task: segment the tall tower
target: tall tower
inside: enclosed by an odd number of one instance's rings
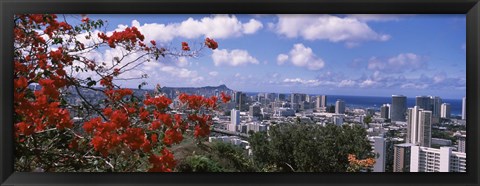
[[[420,109],[416,106],[412,107],[414,108],[409,108],[407,112],[407,140],[406,138],[407,143],[410,143],[421,146],[430,147],[431,143],[431,133],[432,115],[432,111],[428,111]]]
[[[430,101],[430,97],[428,96],[416,96],[415,102],[415,106],[419,107],[419,109],[430,110],[431,110],[430,105],[431,104]]]
[[[388,119],[390,119],[390,104],[386,104],[382,105],[380,109],[381,113],[381,118]]]
[[[338,99],[336,102],[335,111],[336,114],[344,114],[345,112],[345,102],[342,100]]]
[[[441,118],[446,118],[446,119],[450,118],[451,112],[451,108],[449,103],[443,103],[441,106],[441,115],[440,113]]]
[[[391,115],[390,115],[392,123],[394,121],[405,121],[405,115],[407,107],[406,108],[407,103],[407,99],[406,96],[400,95],[392,95],[392,104],[390,110]]]

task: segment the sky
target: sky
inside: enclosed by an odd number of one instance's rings
[[[432,95],[453,99],[460,99],[465,96],[466,78],[466,15],[294,15],[248,15],[244,14],[228,15],[87,15],[91,19],[100,19],[108,21],[107,31],[117,30],[135,25],[145,36],[147,41],[154,40],[161,45],[173,49],[180,49],[183,41],[188,42],[192,49],[198,48],[207,36],[214,39],[220,44],[217,50],[204,49],[197,58],[162,58],[138,67],[138,72],[130,72],[124,76],[138,76],[145,72],[149,75],[146,88],[152,88],[159,82],[162,86],[185,87],[216,86],[224,84],[231,89],[248,92],[304,93],[313,94],[376,96],[388,97],[394,94],[402,94],[407,96]],[[108,60],[120,53],[114,49],[106,49],[95,54],[96,59]],[[137,87],[139,80],[117,82],[126,87]]]

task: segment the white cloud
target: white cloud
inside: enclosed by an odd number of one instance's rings
[[[385,60],[378,59],[377,57],[373,57],[369,60],[367,68],[371,70],[379,70],[387,72],[395,73],[399,73],[407,71],[413,71],[421,69],[426,69],[427,65],[426,58],[417,54],[411,53],[402,53],[395,56],[391,57]]]
[[[180,67],[185,67],[189,65],[189,63],[186,57],[179,57],[177,62],[176,64]]]
[[[278,15],[279,20],[275,27],[276,32],[289,38],[294,38],[301,37],[306,40],[327,40],[331,42],[346,42],[349,47],[357,46],[359,41],[367,41],[371,40],[378,41],[386,41],[390,39],[390,35],[377,33],[373,30],[364,22],[360,21],[356,18],[348,17],[343,18],[330,15]]]
[[[236,73],[235,76],[236,77],[240,77],[242,75],[240,73]]]
[[[289,56],[285,54],[279,54],[277,57],[277,64],[281,65],[282,64],[283,64],[288,60]]]
[[[263,24],[261,22],[254,19],[249,19],[251,20],[247,23],[243,24],[243,33],[248,34],[252,34],[256,32],[260,29],[263,28]]]
[[[378,83],[370,79],[368,79],[360,83],[360,87],[371,87],[377,84]]]
[[[242,23],[235,15],[212,15],[212,16],[199,19],[189,18],[186,20],[179,23],[159,24],[161,23],[144,23],[142,26],[139,21],[135,20],[132,21],[131,25],[137,27],[141,33],[145,35],[145,40],[147,41],[154,40],[162,42],[167,42],[171,41],[176,37],[181,37],[189,39],[192,39],[200,37],[211,37],[216,39],[220,39],[241,36],[245,34],[254,34],[264,26],[260,21],[253,19],[246,23]],[[124,29],[128,25],[118,25],[117,30]]]
[[[466,44],[465,43],[461,46],[462,50],[466,51]]]
[[[298,43],[299,44],[295,44],[289,53],[289,55],[283,54],[278,55],[277,60],[277,64],[282,64],[289,59],[290,62],[294,65],[300,67],[305,67],[310,70],[318,70],[323,68],[325,64],[325,62],[314,54],[312,49],[308,47],[306,47],[302,44]]]
[[[351,87],[355,85],[356,84],[355,81],[351,80],[342,80],[339,84],[338,86],[341,87]]]
[[[253,64],[257,64],[260,62],[255,58],[253,57],[245,50],[236,49],[229,51],[225,49],[216,49],[218,50],[213,50],[212,57],[215,66],[219,66],[225,64],[225,65],[236,66],[245,65],[249,63]]]
[[[213,76],[217,76],[219,73],[216,71],[212,71],[208,73],[210,74],[208,75]]]
[[[188,69],[184,68],[180,68],[173,66],[165,66],[160,68],[160,71],[167,73],[177,78],[188,79],[192,81],[193,82],[201,81],[204,79],[201,75],[200,77],[196,71],[192,71]]]

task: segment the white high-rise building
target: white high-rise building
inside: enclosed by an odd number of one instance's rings
[[[325,110],[327,104],[326,102],[327,100],[326,95],[319,95],[321,96],[317,96],[316,101],[316,109],[319,110]]]
[[[345,112],[345,103],[344,101],[339,99],[339,100],[336,101],[335,112],[337,114],[344,114]]]
[[[375,136],[369,138],[371,146],[372,146],[372,150],[376,156],[375,157],[375,163],[373,167],[373,172],[385,172],[386,152],[386,143],[385,138],[379,136]]]
[[[410,172],[466,172],[466,153],[452,151],[452,147],[440,147],[440,149],[424,147],[416,146],[411,146]]]
[[[466,97],[463,97],[462,102],[462,120],[466,120]]]
[[[451,112],[451,108],[449,103],[443,103],[441,106],[441,118],[446,118],[446,119],[450,118]]]
[[[406,143],[412,143],[419,146],[430,147],[431,143],[431,133],[432,115],[432,111],[427,111],[420,109],[416,106],[412,107],[414,108],[409,108],[407,112],[407,136]]]
[[[235,109],[232,109],[231,112],[231,122],[228,128],[229,128],[229,131],[235,132],[237,130],[237,126],[240,125],[240,111]]]

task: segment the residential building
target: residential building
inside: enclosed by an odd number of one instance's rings
[[[407,136],[406,143],[412,143],[419,146],[430,147],[431,143],[431,133],[432,115],[432,111],[428,111],[420,109],[416,106],[413,108],[409,108],[407,112]]]
[[[411,149],[410,172],[466,172],[466,153],[452,151],[452,147],[440,147],[440,149],[426,147],[416,146],[412,146]]]

